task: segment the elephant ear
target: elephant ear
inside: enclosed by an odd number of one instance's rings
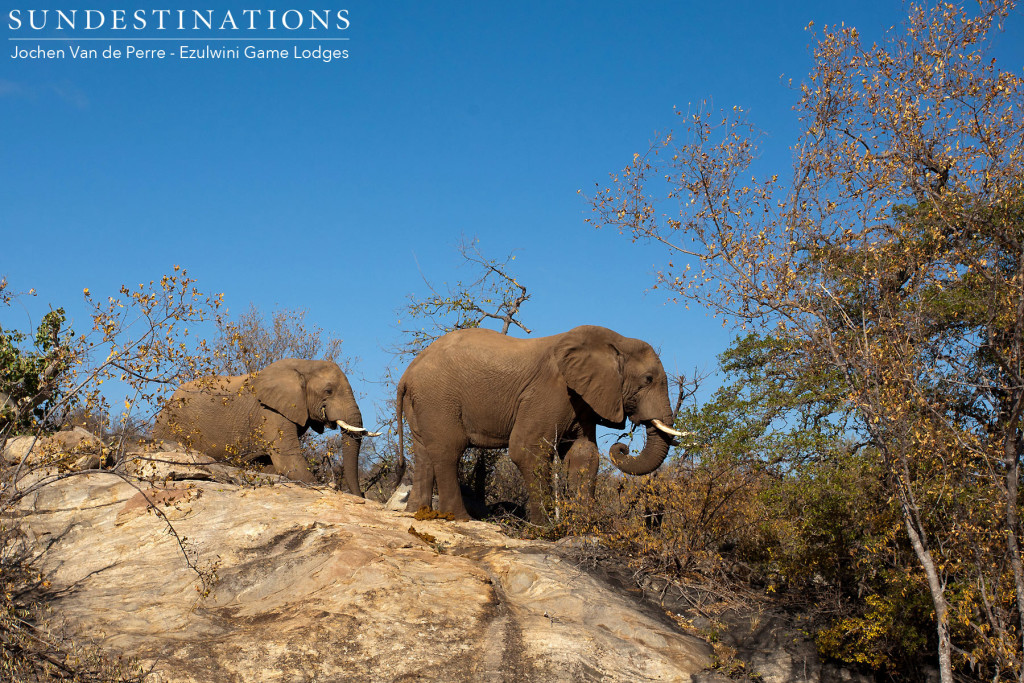
[[[624,412],[622,392],[623,379],[622,372],[622,357],[616,348],[607,340],[586,334],[578,334],[574,332],[566,334],[555,348],[554,353],[558,368],[570,389],[577,394],[604,420],[617,424],[624,420]]]
[[[299,425],[304,425],[309,417],[305,396],[305,379],[297,370],[284,363],[274,363],[259,371],[255,376],[252,383],[257,399],[265,406],[283,415],[290,421]]]

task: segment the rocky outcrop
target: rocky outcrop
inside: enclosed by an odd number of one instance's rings
[[[8,439],[3,449],[0,459],[4,465],[30,467],[53,463],[67,469],[82,470],[99,468],[107,452],[102,441],[90,432],[79,426],[71,429],[55,433],[47,437],[19,436]]]
[[[91,638],[103,648],[137,657],[153,671],[153,681],[688,681],[710,663],[710,651],[704,642],[681,632],[663,614],[612,588],[564,557],[553,544],[510,539],[485,522],[420,521],[371,501],[330,490],[276,483],[253,487],[226,483],[218,464],[150,454],[147,466],[164,467],[142,482],[119,473],[83,473],[40,488],[20,504],[20,522],[51,581],[51,609],[78,638]],[[186,478],[183,468],[199,468],[200,479]]]
[[[206,480],[227,483],[256,485],[282,481],[282,476],[233,467],[204,454],[172,442],[148,439],[121,441],[115,438],[109,445],[80,426],[41,437],[28,435],[9,438],[0,454],[0,464],[19,474],[19,488],[72,473],[90,470],[107,469],[134,479],[151,482],[194,480]]]
[[[204,480],[235,484],[260,485],[283,482],[284,478],[276,474],[243,470],[224,463],[197,451],[186,449],[168,451],[160,450],[162,444],[150,449],[128,452],[114,467],[115,472],[125,474],[132,478],[150,482],[159,482]]]

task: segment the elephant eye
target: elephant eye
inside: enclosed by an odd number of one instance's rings
[[[325,393],[326,395],[330,395],[333,393],[333,389],[329,387],[327,389],[326,387]]]
[[[646,374],[643,379],[643,383],[645,386],[651,384],[653,381],[653,375],[651,374]]]

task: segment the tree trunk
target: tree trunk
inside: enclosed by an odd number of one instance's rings
[[[1024,567],[1021,560],[1021,550],[1018,535],[1020,524],[1018,509],[1019,453],[1019,443],[1015,430],[1009,429],[1004,442],[1004,456],[1006,468],[1005,484],[1006,490],[1006,518],[1007,542],[1016,591],[1018,619],[1021,628],[1020,637],[1024,640]],[[1019,665],[1018,680],[1024,683],[1024,665]],[[1024,654],[1024,642],[1021,642],[1021,653]]]
[[[901,470],[897,476],[897,491],[901,509],[908,535],[916,555],[925,572],[936,618],[936,628],[938,640],[938,655],[941,683],[953,683],[953,673],[949,627],[948,603],[945,598],[944,587],[927,544],[915,501],[909,487],[910,475],[906,460],[900,458]]]

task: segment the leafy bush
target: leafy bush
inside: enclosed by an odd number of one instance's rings
[[[62,382],[70,364],[70,333],[61,334],[65,318],[64,310],[59,308],[45,314],[33,337],[31,349],[22,348],[28,335],[16,330],[5,330],[0,326],[0,445],[5,436],[32,431],[47,413],[49,405],[59,398]],[[0,291],[6,286],[6,281],[0,281]]]

